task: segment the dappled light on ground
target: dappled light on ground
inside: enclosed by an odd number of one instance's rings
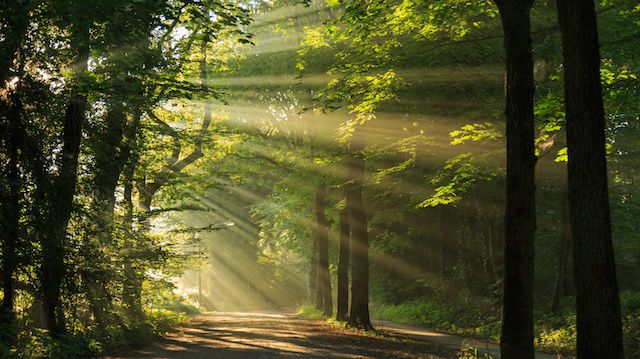
[[[138,358],[236,358],[240,359],[289,357],[294,358],[413,358],[417,357],[434,358],[453,358],[457,352],[455,348],[415,342],[407,338],[403,339],[392,335],[376,335],[338,329],[320,321],[300,318],[294,315],[254,313],[211,313],[205,316],[196,317],[190,322],[165,336],[137,349],[129,349],[107,358],[113,359]]]

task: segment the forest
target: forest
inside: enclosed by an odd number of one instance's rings
[[[319,358],[635,358],[640,355],[640,4],[635,0],[0,0],[0,358],[257,358],[284,357]]]

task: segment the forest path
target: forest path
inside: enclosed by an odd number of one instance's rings
[[[416,341],[434,344],[440,347],[454,348],[470,347],[477,348],[478,354],[481,355],[488,354],[496,358],[500,357],[500,345],[490,341],[463,337],[445,333],[433,331],[428,329],[416,326],[401,324],[390,321],[374,320],[372,323],[376,329],[385,332],[390,332],[399,336],[411,338]],[[553,354],[540,352],[536,352],[535,359],[567,359],[572,357],[565,355]]]
[[[495,344],[472,340],[415,327],[386,322],[374,322],[382,336],[338,328],[323,321],[302,318],[292,314],[250,313],[230,313],[214,312],[194,318],[189,322],[164,336],[143,344],[137,348],[123,348],[106,357],[111,359],[130,358],[218,358],[222,359],[277,358],[457,358],[456,354],[464,343],[468,343],[478,347],[480,353],[489,352],[497,358],[498,348]],[[556,358],[557,356],[539,353],[535,358]]]
[[[402,336],[386,333],[387,335],[375,335],[337,328],[323,321],[307,319],[291,314],[241,313],[209,313],[194,318],[189,322],[164,336],[145,343],[140,348],[122,348],[106,358],[174,358],[181,359],[214,358],[218,359],[235,358],[239,359],[260,358],[455,358],[457,350],[449,347],[407,339]]]

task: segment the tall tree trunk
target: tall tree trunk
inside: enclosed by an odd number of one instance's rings
[[[347,211],[346,209],[340,212],[339,256],[338,260],[337,277],[337,312],[336,319],[339,321],[346,321],[348,318],[348,306],[349,274],[350,238],[350,226]]]
[[[89,230],[85,244],[87,255],[95,255],[101,248],[112,245],[114,214],[116,200],[115,190],[126,159],[126,152],[122,145],[126,123],[126,115],[121,102],[110,103],[106,118],[106,130],[100,133],[96,141],[93,172],[94,192],[95,201],[93,206],[94,212],[90,217]],[[118,322],[122,322],[113,308],[113,299],[106,287],[112,276],[110,261],[112,257],[106,256],[104,260],[104,266],[97,265],[83,270],[87,293],[99,329],[103,329],[115,319]]]
[[[311,247],[311,256],[309,260],[309,272],[307,289],[308,301],[309,305],[316,305],[317,283],[318,254],[318,239],[315,235],[312,240]]]
[[[1,328],[4,334],[0,334],[0,340],[10,345],[14,339],[10,334],[14,332],[11,328],[14,318],[14,276],[17,265],[17,258],[16,254],[19,240],[19,225],[21,213],[20,201],[21,195],[21,183],[19,166],[20,126],[22,111],[22,104],[18,95],[14,93],[10,102],[8,111],[6,132],[3,136],[8,155],[8,162],[3,172],[3,179],[6,183],[6,194],[2,192],[2,202],[0,202],[0,233],[2,241],[2,291],[3,295],[2,308],[0,315]]]
[[[574,272],[576,291],[577,333],[577,355],[581,358],[623,358],[621,314],[612,240],[605,143],[605,118],[600,75],[600,59],[596,15],[593,1],[576,1],[558,0],[557,4],[563,52],[566,125],[568,153],[568,179],[570,219],[573,243]]]
[[[327,192],[326,186],[323,182],[317,186],[316,193],[316,218],[317,226],[316,231],[318,255],[317,268],[316,274],[317,278],[316,283],[316,307],[328,316],[332,314],[333,310],[332,305],[331,286],[329,270],[328,239],[328,222],[325,216],[325,212]]]
[[[2,141],[8,155],[8,161],[3,178],[6,182],[6,194],[2,194],[0,206],[0,234],[2,238],[2,290],[3,294],[2,309],[0,316],[0,324],[12,325],[14,317],[14,275],[17,264],[16,252],[19,238],[20,200],[19,145],[19,130],[22,113],[22,104],[17,90],[5,101],[0,99],[0,118],[4,117],[7,123],[2,126],[5,131]],[[12,78],[11,68],[19,57],[19,51],[29,24],[29,12],[31,5],[31,1],[9,1],[0,12],[0,17],[6,21],[2,30],[3,40],[0,44],[0,88],[5,88],[6,82]],[[10,333],[9,328],[3,327],[3,332]],[[0,334],[0,340],[10,339]]]
[[[368,307],[369,301],[369,248],[367,226],[367,220],[363,200],[363,186],[365,169],[364,160],[360,157],[361,153],[349,156],[347,160],[348,176],[350,183],[346,196],[346,203],[351,231],[352,247],[352,299],[348,324],[355,327],[367,329],[372,329]]]
[[[534,247],[534,238],[536,225],[535,208],[535,168],[533,99],[534,89],[532,43],[530,20],[531,0],[496,0],[500,13],[503,27],[506,61],[506,125],[507,155],[504,268],[503,317],[501,340],[501,356],[505,359],[515,358],[522,359],[534,358],[533,333]]]
[[[59,173],[54,182],[53,194],[47,215],[47,228],[44,234],[43,243],[42,285],[47,326],[53,336],[58,336],[64,334],[66,330],[61,305],[61,286],[65,273],[64,257],[65,253],[65,241],[68,223],[70,218],[77,179],[78,160],[87,100],[87,94],[78,83],[82,75],[87,69],[89,54],[89,27],[85,26],[74,31],[72,47],[76,52],[76,58],[74,67],[76,71],[74,89],[66,109],[63,128],[63,143],[59,165]]]
[[[128,312],[130,318],[135,320],[143,317],[141,297],[141,286],[142,282],[139,278],[134,261],[135,253],[135,245],[133,225],[133,218],[134,208],[132,198],[133,194],[134,178],[135,168],[137,164],[137,155],[129,153],[129,158],[124,168],[123,173],[124,190],[123,195],[124,202],[123,231],[125,242],[125,248],[126,252],[123,257],[123,269],[124,279],[122,297],[123,303]]]

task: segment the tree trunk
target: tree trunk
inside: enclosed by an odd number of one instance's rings
[[[340,212],[340,228],[339,249],[339,253],[337,273],[337,312],[336,319],[339,321],[346,321],[348,318],[348,306],[349,274],[350,238],[350,227],[349,220],[346,209]]]
[[[318,241],[317,236],[314,236],[312,240],[311,251],[311,255],[309,264],[308,289],[308,301],[309,305],[313,304],[314,306],[316,303],[317,276],[318,260]]]
[[[10,102],[7,117],[6,133],[3,137],[8,154],[8,162],[3,172],[3,179],[6,183],[6,195],[2,192],[2,202],[0,202],[0,228],[2,239],[2,290],[3,294],[2,309],[0,313],[0,321],[2,332],[9,334],[14,333],[11,329],[14,318],[14,275],[18,263],[16,254],[19,240],[19,227],[21,212],[20,202],[21,194],[21,182],[19,166],[19,152],[20,140],[18,136],[21,132],[19,128],[22,114],[22,104],[18,95],[14,93]],[[14,339],[0,333],[0,340],[6,343],[12,342]]]
[[[347,191],[346,198],[346,202],[351,232],[352,246],[352,299],[348,324],[354,327],[368,329],[372,329],[368,307],[369,301],[369,248],[367,226],[367,220],[363,201],[364,161],[359,155],[350,155],[347,161],[347,165],[349,172],[348,177],[351,182]]]
[[[316,215],[317,227],[316,229],[318,256],[316,276],[317,276],[316,285],[316,307],[328,316],[332,315],[333,310],[332,305],[331,286],[329,270],[328,241],[328,223],[325,217],[325,212],[327,191],[325,183],[320,183],[317,188],[316,193]]]
[[[59,173],[54,182],[53,192],[47,216],[47,224],[42,245],[43,262],[42,267],[42,285],[47,326],[54,337],[65,333],[64,316],[62,312],[60,295],[62,282],[65,274],[65,267],[64,263],[66,231],[72,210],[73,199],[76,187],[78,160],[87,100],[87,93],[80,90],[80,86],[76,83],[70,100],[66,108],[63,130],[63,143],[59,165]],[[89,27],[85,26],[75,32],[72,42],[72,47],[76,52],[76,59],[74,68],[76,69],[75,81],[80,81],[81,74],[87,70],[89,54]]]
[[[611,223],[608,190],[605,142],[605,118],[600,75],[600,58],[596,16],[593,1],[576,1],[558,0],[557,4],[563,52],[566,123],[568,154],[568,182],[570,219],[573,243],[574,274],[576,290],[577,334],[577,356],[581,358],[623,358],[621,314],[611,231]]]
[[[533,99],[534,89],[532,43],[530,21],[531,0],[496,0],[500,13],[503,26],[506,61],[506,128],[507,154],[504,267],[503,318],[501,340],[501,357],[505,359],[517,358],[522,359],[534,358],[533,333],[534,247],[534,237],[536,225],[535,208],[535,168]]]
[[[126,122],[126,114],[123,109],[123,103],[116,102],[110,104],[106,119],[106,130],[100,133],[96,141],[93,172],[94,192],[95,201],[93,206],[94,212],[89,218],[89,229],[85,244],[87,255],[95,255],[101,247],[112,245],[115,202],[116,204],[115,190],[126,159],[126,152],[122,145],[123,138]],[[112,275],[110,262],[111,258],[107,256],[104,260],[104,266],[97,265],[83,270],[87,293],[90,299],[90,303],[99,329],[103,329],[115,319],[118,322],[122,322],[113,308],[113,299],[106,287]]]
[[[135,168],[137,164],[137,156],[131,153],[129,153],[127,162],[123,170],[123,176],[124,188],[123,197],[124,201],[123,232],[125,240],[125,252],[123,256],[123,271],[124,277],[122,297],[122,301],[129,314],[129,317],[135,320],[143,317],[141,298],[141,282],[135,268],[136,268],[134,261],[135,253],[135,243],[133,225],[133,216],[134,208],[132,198],[133,194],[134,178]]]

